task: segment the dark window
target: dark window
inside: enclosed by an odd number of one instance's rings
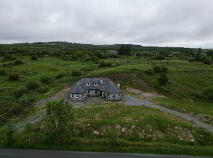
[[[90,85],[89,81],[87,84],[86,82],[86,86],[90,86]]]

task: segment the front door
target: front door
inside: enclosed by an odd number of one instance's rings
[[[105,92],[101,92],[101,96],[102,98],[106,98],[106,93]]]
[[[96,90],[89,90],[89,95],[92,96],[96,96]]]

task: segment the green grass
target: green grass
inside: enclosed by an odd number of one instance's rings
[[[25,86],[26,82],[32,80],[40,82],[41,77],[47,76],[53,79],[52,83],[46,85],[42,83],[40,84],[40,88],[47,89],[45,93],[38,89],[28,92],[23,99],[30,99],[34,102],[42,98],[48,97],[64,87],[64,85],[74,83],[78,78],[72,76],[71,74],[74,69],[82,72],[82,77],[95,77],[99,76],[106,77],[111,77],[121,83],[123,88],[127,86],[141,89],[147,91],[155,89],[160,93],[177,98],[186,98],[195,100],[203,97],[203,92],[205,89],[213,84],[213,70],[212,66],[198,63],[192,63],[182,60],[173,60],[153,61],[136,57],[125,57],[109,59],[104,59],[104,61],[109,62],[109,61],[115,66],[111,67],[98,68],[98,65],[92,62],[72,61],[66,61],[58,58],[50,57],[44,57],[32,62],[28,56],[20,58],[25,64],[16,66],[12,65],[3,68],[9,73],[18,73],[20,77],[20,81],[8,81],[7,76],[0,76],[0,102],[4,107],[15,103],[23,97],[18,99],[13,96],[15,91]],[[151,74],[153,75],[146,74],[146,71],[152,69],[153,65],[165,65],[169,70],[168,76],[170,83],[162,89],[158,90],[157,79],[159,78],[159,74]],[[113,76],[119,74],[129,74],[130,77],[123,79],[113,78]],[[60,73],[65,73],[64,77],[56,80],[56,76]],[[2,63],[8,63],[7,61]]]
[[[42,142],[43,134],[42,130],[39,130],[38,125],[43,129],[45,128],[42,124],[42,122],[34,126],[35,128],[34,134],[31,133],[31,143],[28,142],[28,135],[24,135],[23,133],[19,133],[15,134],[15,138],[19,141],[11,146],[14,148],[24,148],[45,149],[68,150],[89,151],[122,152],[168,154],[201,155],[213,156],[213,135],[201,129],[193,127],[190,123],[181,119],[160,111],[143,107],[131,107],[116,103],[105,103],[97,105],[95,104],[79,108],[75,108],[73,112],[74,116],[73,125],[74,129],[67,129],[66,134],[66,141],[64,144],[46,145]]]
[[[158,104],[174,109],[187,113],[191,113],[195,115],[200,115],[200,117],[204,117],[206,122],[213,124],[213,103],[209,102],[194,102],[186,101],[178,99],[172,98],[158,98],[154,101]]]
[[[206,88],[213,85],[213,69],[212,65],[206,65],[199,63],[193,63],[183,60],[163,60],[161,61],[135,57],[127,57],[100,59],[100,61],[111,62],[113,67],[107,67],[101,68],[93,62],[74,61],[64,60],[54,57],[43,57],[36,61],[31,61],[30,57],[26,56],[21,58],[24,64],[15,66],[11,65],[4,67],[0,67],[0,69],[4,69],[9,73],[18,73],[20,77],[20,81],[9,81],[7,75],[0,76],[0,117],[2,125],[17,117],[20,118],[28,114],[32,109],[33,104],[43,98],[46,98],[56,93],[66,85],[70,85],[74,82],[83,77],[109,77],[114,81],[120,83],[123,89],[130,87],[139,89],[143,91],[156,91],[168,97],[169,98],[156,98],[156,103],[188,113],[192,113],[204,117],[208,123],[212,123],[211,118],[213,118],[213,104],[204,99],[203,92]],[[74,119],[75,130],[71,132],[67,143],[56,147],[39,143],[28,144],[20,138],[13,147],[34,148],[41,148],[46,149],[53,148],[67,150],[102,151],[130,152],[149,153],[176,154],[203,155],[213,155],[213,136],[205,131],[194,127],[189,123],[178,118],[156,110],[140,107],[128,107],[121,104],[111,103],[113,104],[100,104],[82,108],[74,109],[75,118]],[[152,69],[153,65],[163,65],[168,67],[169,84],[162,88],[158,87],[157,82],[160,75],[156,73],[148,74],[147,71]],[[22,96],[17,99],[14,94],[17,90],[25,87],[28,81],[37,81],[39,85],[37,89],[29,90]],[[44,75],[51,78],[53,82],[47,83],[42,83],[41,79]],[[83,72],[80,77],[71,76],[74,69]],[[59,80],[56,77],[60,73],[64,74]],[[16,134],[17,138],[23,134]],[[5,61],[0,64],[10,63]],[[35,137],[38,142],[40,137]]]

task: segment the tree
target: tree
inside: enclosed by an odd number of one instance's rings
[[[65,132],[68,127],[72,124],[73,114],[72,106],[64,103],[63,101],[59,101],[57,102],[50,102],[47,104],[46,111],[47,116],[45,121],[46,127],[46,132],[45,136],[46,140],[46,143],[56,145],[64,143],[65,139]]]
[[[203,93],[207,99],[213,101],[213,87],[208,87]]]
[[[9,125],[5,127],[4,132],[5,136],[4,137],[4,145],[8,147],[10,147],[14,142],[14,134],[13,136],[14,133],[11,126]]]
[[[72,76],[77,77],[81,76],[81,71],[77,70],[73,70],[72,72]]]
[[[121,45],[118,51],[118,54],[121,55],[131,55],[131,47],[128,45]]]
[[[161,73],[160,78],[159,76],[158,82],[160,86],[166,86],[164,85],[168,84],[168,80],[169,82],[168,77],[166,73]]]

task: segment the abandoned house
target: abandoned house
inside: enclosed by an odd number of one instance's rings
[[[84,78],[80,80],[71,88],[71,89],[68,93],[68,100],[77,101],[83,101],[87,99],[89,97],[98,97],[105,98],[109,100],[119,100],[121,99],[121,95],[120,86],[116,86],[110,79],[106,78]]]

